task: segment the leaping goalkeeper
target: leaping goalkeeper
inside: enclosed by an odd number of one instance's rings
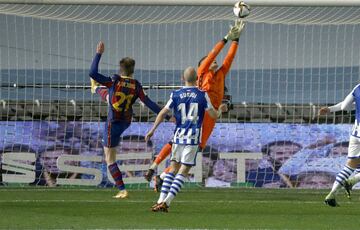
[[[245,24],[242,20],[236,20],[234,25],[223,39],[217,43],[207,56],[203,57],[198,63],[197,78],[197,84],[198,88],[204,91],[208,94],[212,104],[217,111],[221,105],[224,93],[225,78],[230,69],[232,63],[237,51],[240,35],[244,28]],[[205,147],[207,142],[215,126],[216,120],[210,117],[208,113],[205,113],[202,130],[201,142],[199,146],[201,152]],[[145,175],[145,179],[149,181],[151,180],[156,168],[171,152],[172,142],[168,142],[162,149]],[[224,47],[228,40],[232,41],[230,48],[222,64],[219,68],[216,58],[217,56]],[[222,112],[226,112],[228,107],[223,107],[222,111],[219,110],[219,117]],[[161,183],[157,182],[159,187]]]

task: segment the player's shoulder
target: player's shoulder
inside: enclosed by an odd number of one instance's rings
[[[203,90],[197,87],[195,88],[196,90],[197,91],[201,93],[206,94],[206,91]]]
[[[351,94],[352,92],[353,96],[356,90],[357,94],[359,94],[360,87],[360,83],[358,84],[353,88]]]
[[[174,99],[178,97],[180,97],[178,96],[182,93],[182,89],[179,89],[172,91],[170,95],[170,98]]]
[[[207,92],[203,90],[196,87],[195,89],[194,87],[194,91],[198,94],[204,97],[207,95]]]
[[[358,89],[360,89],[360,83],[358,83],[353,89],[353,90]]]
[[[176,95],[180,94],[185,91],[184,89],[186,88],[179,88],[181,89],[174,90],[172,93],[172,95]]]
[[[206,94],[206,91],[202,90],[197,87],[191,87],[187,88],[183,88],[178,90],[178,92],[192,92],[198,94]]]
[[[138,79],[132,78],[128,78],[132,80],[130,81],[136,82],[136,83],[141,85],[140,81],[136,80]]]
[[[120,80],[121,77],[119,75],[115,74],[112,76],[112,81],[116,81]]]
[[[142,83],[141,85],[140,81],[136,80],[138,79],[132,78],[127,78],[131,80],[129,81],[133,84],[135,84],[136,88],[141,87],[142,87]]]

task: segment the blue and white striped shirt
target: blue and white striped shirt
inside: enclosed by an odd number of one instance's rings
[[[194,86],[192,87],[183,87],[182,89],[174,91],[171,95],[170,98],[165,107],[170,110],[173,109],[174,111],[174,116],[176,119],[176,128],[174,134],[173,141],[175,144],[192,145],[198,145],[200,141],[201,133],[201,129],[204,115],[206,110],[214,108],[213,107],[206,92],[200,90]]]

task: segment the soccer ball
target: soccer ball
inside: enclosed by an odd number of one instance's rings
[[[236,17],[243,18],[244,18],[250,14],[250,6],[248,5],[244,2],[242,1],[240,1],[236,3],[235,4],[233,8],[233,11]]]

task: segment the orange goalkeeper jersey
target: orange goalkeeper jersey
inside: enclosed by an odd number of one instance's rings
[[[211,101],[212,105],[217,109],[221,105],[224,94],[224,90],[225,78],[226,75],[230,69],[231,65],[236,53],[238,46],[238,42],[233,41],[227,54],[223,62],[221,67],[215,72],[209,70],[210,66],[216,57],[225,45],[225,43],[222,39],[222,41],[218,42],[213,49],[208,55],[202,62],[198,69],[197,73],[198,79],[198,87],[203,90],[207,92]]]

